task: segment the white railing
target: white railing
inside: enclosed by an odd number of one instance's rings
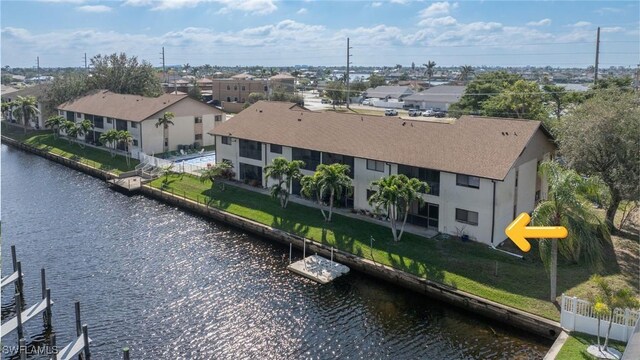
[[[184,163],[179,161],[175,162],[169,160],[157,158],[140,152],[139,154],[140,166],[141,171],[146,171],[150,169],[161,169],[172,165],[171,171],[178,173],[186,173],[194,175],[200,175],[202,171],[207,169],[207,166],[202,166]]]
[[[597,335],[598,329],[598,320],[593,311],[593,306],[590,302],[573,297],[570,297],[563,294],[561,304],[561,326],[570,331],[577,331],[593,335]],[[634,327],[640,318],[640,311],[627,309],[614,309],[610,338],[612,339],[627,342],[633,332]],[[605,337],[609,324],[610,316],[608,315],[601,319],[600,326],[600,335]]]

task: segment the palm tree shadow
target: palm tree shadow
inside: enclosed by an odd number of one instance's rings
[[[308,225],[299,222],[293,221],[290,218],[276,215],[274,215],[273,220],[271,226],[278,229],[301,236],[307,237],[310,229]]]
[[[415,261],[398,254],[395,254],[391,248],[394,244],[388,244],[386,254],[387,252],[387,259],[393,268],[417,275],[428,280],[444,284],[453,288],[456,289],[457,287],[456,283],[452,281],[447,282],[445,278],[444,271],[440,268],[428,265],[422,262]]]

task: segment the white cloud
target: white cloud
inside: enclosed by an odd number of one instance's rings
[[[404,5],[408,3],[410,1],[406,0],[390,0],[390,3],[392,3]]]
[[[591,24],[590,22],[584,21],[579,21],[573,24],[567,25],[570,27],[583,27],[590,26]]]
[[[447,1],[443,2],[437,2],[432,4],[426,8],[420,11],[419,15],[423,18],[427,18],[432,17],[436,15],[444,15],[449,14],[451,10],[458,7],[458,3],[450,3]]]
[[[297,13],[297,14],[301,15],[309,13],[307,12],[309,11],[305,8],[302,8],[298,10]]]
[[[622,11],[622,9],[618,8],[608,7],[604,7],[593,11],[599,14],[612,13],[618,13]]]
[[[109,12],[113,9],[111,7],[103,5],[86,5],[77,7],[76,6],[76,10],[84,12],[95,13],[102,13]]]
[[[202,3],[216,3],[222,6],[217,13],[224,14],[234,11],[239,11],[257,15],[262,15],[269,14],[277,10],[277,6],[274,4],[274,0],[246,0],[242,1],[232,0],[126,0],[124,4],[131,6],[149,6],[153,10],[173,10],[185,8],[192,8]]]
[[[372,4],[371,2],[371,7],[375,7],[374,8],[382,6],[384,4],[381,2],[373,2]]]
[[[551,19],[547,18],[546,18],[539,21],[532,21],[527,23],[526,25],[531,26],[547,26],[551,24],[552,23]]]
[[[87,0],[38,0],[38,2],[53,3],[66,3],[77,4],[81,4],[85,2]]]
[[[418,24],[419,26],[432,27],[447,26],[451,26],[457,24],[457,20],[454,18],[450,16],[445,16],[447,17],[433,18],[429,18],[421,20]]]
[[[604,27],[600,30],[604,33],[614,33],[621,32],[625,30],[623,27]]]

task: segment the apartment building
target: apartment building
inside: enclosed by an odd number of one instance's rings
[[[467,235],[474,240],[495,246],[505,240],[504,229],[520,212],[532,212],[537,200],[546,196],[546,184],[537,174],[538,163],[553,156],[555,146],[550,135],[538,121],[465,116],[453,123],[419,121],[394,117],[366,116],[328,112],[313,112],[289,103],[258,102],[209,132],[216,137],[217,161],[227,161],[234,165],[238,180],[265,187],[273,183],[264,176],[263,170],[275,157],[282,156],[290,160],[302,160],[306,163],[303,174],[312,174],[318,164],[343,163],[350,165],[354,188],[352,197],[342,199],[341,205],[349,208],[374,210],[367,202],[374,190],[371,185],[372,181],[391,174],[405,174],[429,183],[430,191],[422,195],[426,204],[419,208],[415,204],[408,219],[411,223],[454,235]],[[292,194],[299,194],[300,184],[294,184]]]
[[[129,131],[133,137],[133,142],[130,150],[135,158],[140,151],[149,154],[160,153],[166,150],[174,151],[181,145],[205,146],[214,144],[214,138],[206,133],[226,119],[222,111],[198,101],[192,99],[185,95],[164,94],[157,98],[119,94],[104,90],[100,90],[86,96],[61,104],[57,109],[59,114],[71,121],[79,122],[83,120],[90,120],[94,127],[82,140],[97,145],[102,146],[99,140],[101,134],[106,131],[112,129]],[[175,116],[172,120],[173,124],[166,129],[155,125],[165,112],[172,112]]]

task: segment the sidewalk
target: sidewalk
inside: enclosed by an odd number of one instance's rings
[[[391,226],[389,221],[375,219],[371,217],[356,213],[351,212],[351,209],[339,208],[334,208],[332,212],[343,216],[380,225],[390,228]],[[407,223],[404,230],[406,233],[410,233],[427,238],[431,238],[438,235],[438,231],[415,225]],[[266,195],[270,197],[270,190],[260,187],[256,187],[238,182],[222,180],[218,180],[226,183],[227,184]],[[320,208],[318,204],[310,200],[301,197],[297,195],[291,195],[289,199],[291,202],[314,208]]]

